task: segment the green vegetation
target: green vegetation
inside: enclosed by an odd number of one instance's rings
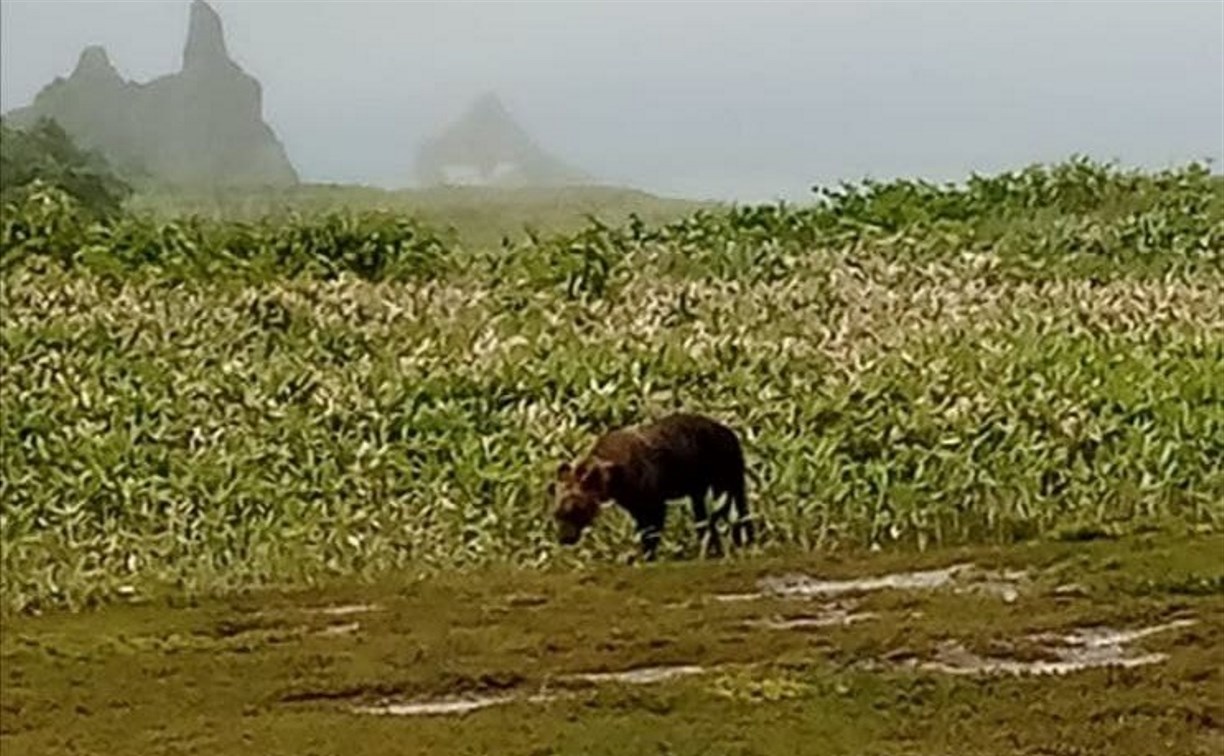
[[[135,213],[165,221],[190,216],[229,221],[292,223],[295,216],[313,217],[341,211],[387,213],[410,216],[434,228],[445,230],[454,243],[471,248],[498,247],[505,238],[521,242],[530,231],[568,234],[583,230],[592,214],[619,225],[635,215],[651,226],[678,220],[700,209],[716,209],[715,203],[663,198],[634,190],[596,186],[555,189],[508,189],[469,187],[391,190],[345,185],[302,185],[275,190],[168,190],[135,194],[128,206]]]
[[[188,603],[171,595],[93,612],[10,619],[0,644],[0,746],[6,754],[381,754],[776,754],[994,756],[998,754],[1218,755],[1224,718],[1224,567],[1219,560],[1224,538],[1177,535],[1047,544],[1023,548],[942,550],[927,554],[814,554],[718,563],[674,563],[639,569],[593,564],[582,570],[483,570],[417,579],[397,574],[375,584],[336,583],[304,591],[265,591]],[[864,617],[854,624],[787,630],[752,623],[818,614],[822,601],[774,598],[728,602],[714,596],[753,590],[757,577],[801,571],[830,578],[877,575],[900,569],[941,567],[962,562],[1029,573],[1013,600],[975,591],[883,591],[839,599]],[[931,657],[950,639],[989,656],[1041,660],[1026,644],[1031,634],[1064,634],[1099,624],[1131,631],[1178,621],[1183,624],[1136,640],[1129,654],[1168,654],[1167,659],[1132,669],[1090,669],[1056,677],[954,676],[907,665]],[[460,715],[401,717],[353,713],[352,707],[464,694],[527,697],[544,688],[557,697],[541,703],[519,700]],[[567,674],[671,664],[704,665],[705,674],[648,685],[570,683]],[[1214,583],[1215,590],[1176,590]]]
[[[37,196],[46,186],[58,188],[74,199],[80,210],[93,217],[115,215],[131,192],[131,188],[114,174],[104,158],[99,153],[79,149],[54,120],[44,118],[28,129],[16,129],[0,121],[0,206],[33,202],[31,195]]]
[[[1224,562],[1224,184],[1197,165],[1153,175],[1075,160],[943,187],[905,180],[828,188],[811,205],[715,208],[665,204],[635,195],[468,192],[371,194],[304,188],[285,193],[132,200],[125,212],[98,212],[70,182],[45,181],[5,195],[0,289],[0,501],[0,749],[5,753],[559,753],[775,754],[1218,753],[1224,741]],[[617,564],[634,546],[628,518],[612,509],[577,550],[555,545],[544,489],[558,462],[585,449],[596,432],[678,408],[712,413],[743,431],[764,544],[721,561],[668,558],[645,569]],[[944,567],[971,562],[972,574],[935,590],[857,590],[824,599],[752,594],[764,579],[802,572],[824,580]],[[1076,637],[1096,639],[1087,656],[1126,652],[1130,668],[1091,668],[1056,677],[949,675],[947,658],[1049,664]],[[512,699],[462,716],[374,717],[352,707],[462,695]],[[572,679],[571,674],[697,664],[704,673],[645,686]],[[670,558],[696,556],[687,511],[678,507],[665,543]],[[1112,642],[1102,627],[1133,634]]]
[[[486,246],[466,245],[388,210],[245,221],[127,215],[96,222],[53,187],[15,201],[5,210],[2,350],[5,389],[0,399],[2,588],[7,609],[80,604],[165,582],[190,591],[493,563],[533,565],[613,558],[631,548],[627,519],[612,512],[575,554],[553,544],[544,488],[558,461],[584,449],[598,431],[679,407],[715,414],[743,431],[755,481],[749,495],[765,522],[766,549],[1012,542],[1037,536],[1109,534],[1177,521],[1216,528],[1224,514],[1224,207],[1212,176],[1198,166],[1148,175],[1079,160],[946,186],[901,182],[840,187],[812,205],[707,209],[669,223],[603,223]],[[690,554],[687,515],[678,512],[667,545]]]

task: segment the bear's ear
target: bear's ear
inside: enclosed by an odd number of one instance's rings
[[[613,462],[607,462],[604,466],[603,472],[604,482],[604,489],[607,494],[612,497],[616,496],[622,489],[623,483],[625,476],[625,468],[621,464]]]
[[[564,461],[559,464],[555,475],[559,478],[566,476],[572,471],[572,467],[571,463],[567,461]]]
[[[585,490],[597,493],[605,497],[611,496],[619,479],[620,466],[614,462],[606,460],[598,460],[588,468],[582,476],[581,482]]]

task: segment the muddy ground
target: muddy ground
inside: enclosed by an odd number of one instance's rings
[[[216,599],[148,598],[85,613],[5,619],[0,676],[0,753],[19,754],[478,754],[1224,754],[1224,536],[1162,533],[1116,540],[903,554],[813,554],[539,572],[496,570],[421,578],[391,577],[375,585],[336,584],[302,592],[264,591]]]

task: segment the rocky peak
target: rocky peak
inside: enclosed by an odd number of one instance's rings
[[[475,99],[466,111],[450,129],[452,138],[466,139],[482,143],[485,148],[496,148],[514,150],[531,150],[534,146],[530,137],[518,124],[500,99],[495,93],[488,92]]]
[[[242,70],[227,54],[220,17],[204,0],[193,0],[189,7],[189,25],[182,70],[141,83],[123,81],[100,46],[84,49],[72,77],[57,79],[42,89],[29,106],[10,111],[4,118],[19,128],[29,127],[43,117],[53,118],[81,145],[100,151],[113,163],[151,185],[190,186],[285,186],[297,183],[297,175],[274,132],[263,119],[261,89],[257,80]]]
[[[459,118],[435,138],[427,140],[418,152],[417,163],[418,180],[426,185],[455,184],[540,186],[585,183],[590,181],[584,172],[577,170],[543,150],[517,122],[495,92],[486,92],[475,99]]]
[[[510,114],[501,100],[496,93],[491,91],[484,93],[475,99],[469,107],[466,118],[473,119],[480,119],[512,121]]]
[[[203,0],[193,0],[190,10],[188,37],[184,50],[182,67],[184,71],[213,68],[220,64],[231,64],[226,47],[220,16]]]
[[[82,52],[75,68],[71,75],[72,79],[85,80],[110,80],[121,81],[121,77],[113,66],[104,48],[98,45],[87,46]]]

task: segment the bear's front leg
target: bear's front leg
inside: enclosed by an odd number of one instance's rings
[[[659,544],[661,539],[665,523],[665,506],[662,502],[656,506],[637,513],[636,519],[642,553],[645,561],[655,561]]]

